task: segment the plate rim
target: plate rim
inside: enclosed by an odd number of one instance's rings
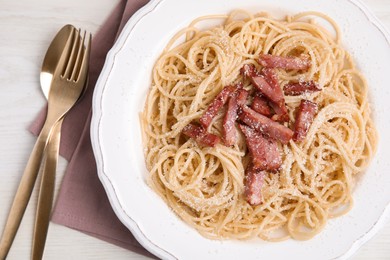
[[[105,163],[100,138],[100,130],[99,128],[103,114],[102,96],[115,62],[116,57],[123,47],[127,38],[131,33],[133,29],[143,18],[154,10],[158,5],[167,0],[151,0],[131,17],[124,27],[113,46],[108,53],[102,70],[95,85],[92,102],[92,114],[90,131],[92,148],[96,161],[98,176],[105,190],[111,205],[116,215],[119,219],[131,232],[137,240],[143,247],[156,256],[163,259],[179,259],[174,254],[162,248],[149,239],[143,232],[136,221],[126,213],[121,204],[114,186],[108,175],[105,171]],[[333,259],[346,259],[350,257],[377,233],[390,219],[390,200],[378,220],[371,226],[369,230],[353,242],[350,247],[342,254]],[[360,0],[345,0],[359,8],[368,19],[383,35],[390,47],[390,34],[388,30],[370,9],[367,5]]]

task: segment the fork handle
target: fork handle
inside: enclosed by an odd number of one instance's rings
[[[48,230],[54,194],[56,170],[59,150],[61,133],[62,119],[53,127],[45,152],[45,156],[43,164],[43,168],[38,199],[34,230],[32,250],[32,260],[38,260],[42,259]]]
[[[43,154],[50,131],[50,128],[44,126],[40,134],[37,139],[32,152],[30,155],[28,162],[23,174],[13,202],[11,207],[5,227],[0,242],[0,259],[5,259],[7,256],[21,222],[23,216],[31,195],[39,170]]]

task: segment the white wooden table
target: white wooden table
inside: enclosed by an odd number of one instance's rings
[[[102,23],[112,9],[119,0],[68,0],[64,1],[56,0],[0,0],[0,147],[0,233],[5,223],[9,208],[22,173],[34,143],[35,139],[26,129],[31,121],[44,104],[45,100],[39,86],[39,73],[42,61],[47,48],[56,31],[65,24],[70,23],[94,33]],[[44,259],[146,259],[144,257],[62,226],[51,224]],[[35,190],[8,259],[29,259],[34,218],[37,195]],[[376,236],[362,247],[352,259],[390,259],[390,223],[388,223]],[[390,0],[363,0],[384,24],[390,31]],[[66,166],[66,161],[60,158],[57,182],[57,191]]]

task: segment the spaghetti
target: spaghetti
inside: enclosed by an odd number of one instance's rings
[[[152,77],[152,84],[141,119],[149,184],[184,221],[195,228],[203,235],[212,239],[246,239],[256,237],[271,241],[279,241],[290,237],[300,240],[310,239],[322,230],[328,219],[342,215],[350,209],[353,203],[352,194],[355,176],[364,171],[375,151],[377,139],[370,113],[365,79],[357,69],[351,57],[341,46],[339,28],[330,18],[320,13],[308,12],[289,16],[282,20],[276,20],[265,14],[254,15],[238,10],[227,15],[200,17],[173,37],[155,64]],[[253,207],[243,198],[245,169],[248,162],[247,149],[243,135],[239,134],[237,142],[229,147],[219,144],[214,147],[201,146],[191,138],[187,138],[180,133],[190,122],[198,120],[212,100],[226,85],[245,82],[244,88],[250,90],[253,86],[240,75],[240,69],[246,64],[260,65],[255,61],[262,53],[283,56],[293,56],[306,55],[311,61],[311,67],[305,71],[276,69],[281,87],[292,81],[316,81],[322,91],[295,96],[285,96],[285,103],[289,110],[289,119],[294,123],[294,112],[303,98],[315,102],[319,109],[303,142],[290,142],[280,146],[283,164],[279,172],[265,175],[262,190],[263,203]],[[223,25],[200,31],[196,26],[200,21],[223,18]],[[221,111],[206,130],[217,135],[221,135],[223,115]],[[326,19],[335,30],[335,36],[315,22],[312,17]]]

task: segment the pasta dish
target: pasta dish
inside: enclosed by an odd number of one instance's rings
[[[239,9],[226,15],[201,16],[175,35],[168,44],[155,64],[152,74],[152,82],[141,118],[146,164],[149,172],[148,183],[165,201],[179,217],[206,237],[213,239],[248,239],[257,237],[269,241],[278,241],[290,238],[301,240],[310,239],[321,231],[329,219],[345,214],[353,205],[352,195],[357,176],[364,172],[375,152],[377,140],[376,131],[371,118],[368,97],[368,86],[349,53],[342,47],[340,30],[336,23],[324,14],[313,12],[300,13],[277,20],[265,13],[253,14]],[[222,21],[220,25],[201,30],[202,22],[210,20]],[[326,21],[334,31],[325,30],[317,21]]]

